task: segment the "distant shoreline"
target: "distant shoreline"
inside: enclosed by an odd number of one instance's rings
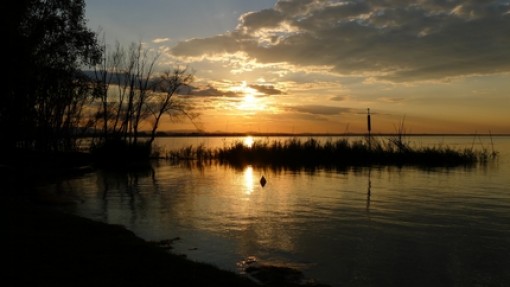
[[[247,136],[266,137],[346,137],[367,136],[367,133],[261,133],[257,132],[235,133],[218,133],[196,132],[160,132],[155,138],[176,137],[243,137]],[[491,134],[487,133],[479,134],[474,133],[464,134],[453,134],[444,133],[446,134],[436,133],[409,133],[409,134],[402,135],[406,137],[436,137],[440,136],[465,137],[495,137],[510,136],[510,134]],[[372,133],[371,136],[375,137],[382,136],[395,136],[397,133]],[[139,138],[149,137],[149,135],[141,134]]]

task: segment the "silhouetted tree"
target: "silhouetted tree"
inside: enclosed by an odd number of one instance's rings
[[[188,102],[176,99],[176,94],[182,91],[192,83],[193,79],[193,75],[187,72],[187,69],[182,69],[178,67],[172,71],[166,71],[154,80],[154,92],[150,97],[151,101],[147,103],[150,111],[153,116],[151,134],[149,141],[150,144],[154,141],[161,118],[165,115],[177,120],[184,116],[191,120],[191,121],[199,115],[192,112],[193,108]]]
[[[96,127],[100,131],[94,143],[94,151],[102,157],[112,156],[120,160],[126,157],[126,151],[133,159],[149,153],[161,120],[165,114],[174,119],[178,119],[184,116],[192,119],[198,115],[191,112],[192,108],[188,102],[176,99],[175,95],[192,82],[193,76],[184,69],[179,68],[159,74],[155,73],[155,67],[159,58],[159,54],[143,47],[142,43],[131,44],[127,50],[117,43],[111,51],[106,44],[103,44],[104,55],[101,62],[95,66],[94,74],[95,90],[94,94],[97,100]],[[139,141],[142,127],[150,131],[150,138],[144,142]]]
[[[96,35],[87,28],[84,16],[85,4],[83,0],[22,0],[11,2],[2,2],[3,19],[2,28],[7,41],[5,52],[7,66],[0,111],[0,129],[9,136],[2,137],[2,145],[6,148],[19,147],[42,150],[60,150],[70,148],[69,136],[76,128],[75,124],[81,121],[79,117],[83,111],[83,105],[91,95],[80,69],[85,65],[92,64],[99,60],[102,52],[97,44]]]
[[[148,113],[145,107],[150,89],[150,80],[153,75],[155,65],[158,55],[151,54],[149,50],[143,48],[142,43],[136,44],[132,43],[127,50],[117,43],[114,49],[110,51],[105,43],[103,45],[104,55],[101,62],[96,65],[94,70],[95,80],[95,98],[99,102],[96,119],[96,127],[101,130],[99,140],[104,142],[111,139],[127,141],[131,143],[136,143],[138,138],[140,122],[146,118]]]

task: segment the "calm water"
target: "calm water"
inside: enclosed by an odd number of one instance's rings
[[[164,160],[154,163],[153,171],[125,174],[99,171],[58,184],[54,188],[76,199],[77,203],[69,211],[96,220],[125,226],[147,240],[158,240],[179,237],[173,252],[186,254],[190,259],[214,264],[220,268],[237,271],[237,264],[251,255],[261,262],[299,268],[309,277],[333,286],[510,286],[510,137],[493,137],[495,147],[500,153],[499,160],[480,167],[424,170],[412,167],[389,167],[355,168],[339,171],[318,170],[308,171],[265,170],[250,166],[240,169],[215,164],[203,166],[181,164],[176,166]],[[417,145],[447,145],[453,147],[491,148],[490,138],[456,137],[422,137],[410,139]],[[168,150],[186,146],[203,144],[208,147],[228,145],[232,138],[163,138],[157,143]],[[261,187],[259,180],[263,174],[267,179],[267,185]]]

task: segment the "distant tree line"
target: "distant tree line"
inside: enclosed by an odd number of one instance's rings
[[[186,69],[178,68],[159,74],[154,69],[159,57],[143,47],[141,43],[125,48],[118,44],[112,49],[98,39],[99,35],[86,27],[84,0],[21,0],[13,2],[3,2],[1,6],[4,13],[2,27],[6,39],[4,85],[0,103],[0,130],[3,135],[0,142],[1,150],[22,149],[40,151],[76,151],[77,138],[84,133],[91,133],[95,135],[94,143],[97,148],[112,142],[136,146],[140,141],[139,136],[142,125],[150,130],[150,138],[143,143],[150,148],[163,115],[195,117],[186,101],[178,101],[174,96],[194,79]]]

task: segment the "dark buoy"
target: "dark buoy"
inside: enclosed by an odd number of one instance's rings
[[[260,183],[263,188],[266,184],[267,182],[267,181],[265,177],[263,175],[260,180]]]

